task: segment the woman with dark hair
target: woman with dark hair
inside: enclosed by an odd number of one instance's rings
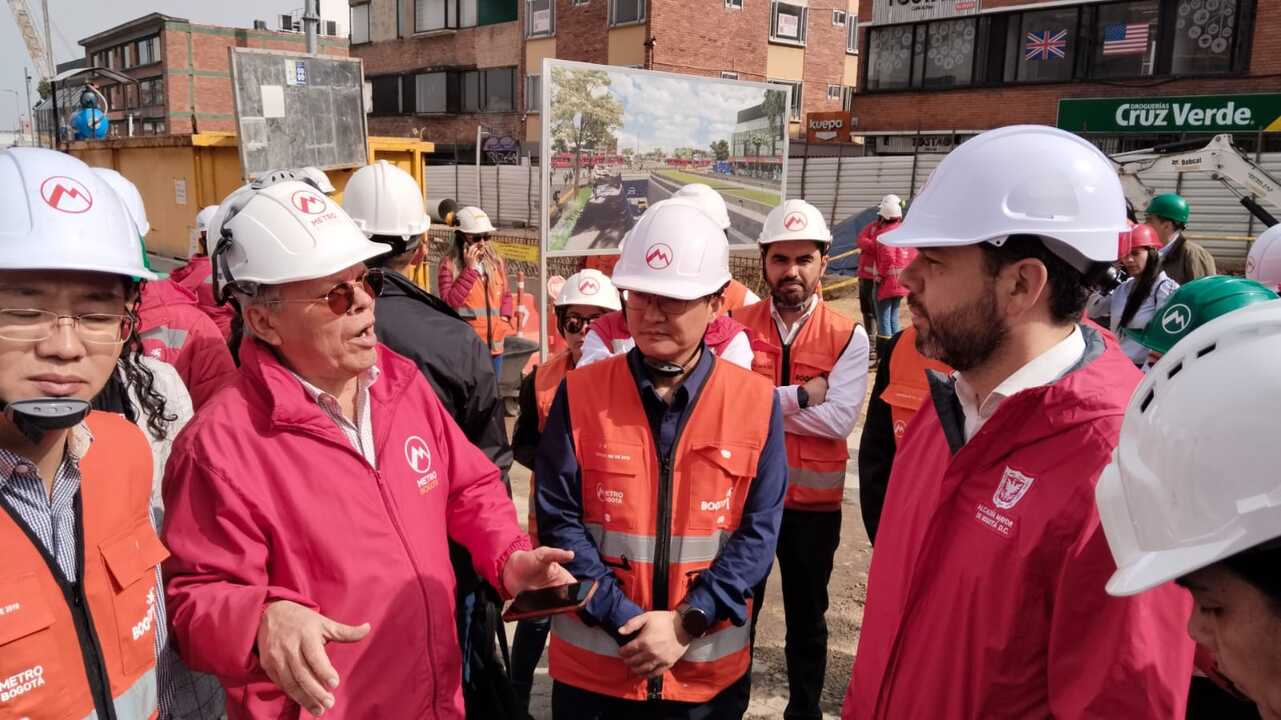
[[[1257,706],[1262,718],[1281,719],[1281,504],[1275,500],[1281,496],[1281,445],[1274,441],[1273,411],[1281,399],[1281,372],[1275,360],[1281,353],[1281,301],[1258,303],[1210,321],[1181,340],[1155,364],[1137,390],[1126,411],[1115,457],[1099,481],[1096,493],[1099,516],[1118,569],[1106,585],[1109,594],[1127,597],[1173,581],[1192,593],[1188,634],[1215,657],[1218,671]]]
[[[1130,251],[1121,253],[1120,263],[1128,275],[1128,279],[1108,295],[1097,296],[1088,307],[1089,316],[1094,319],[1109,318],[1109,328],[1120,340],[1121,348],[1137,366],[1142,366],[1147,358],[1148,350],[1131,335],[1142,332],[1168,298],[1179,286],[1163,272],[1159,254],[1159,241],[1154,231],[1146,225],[1138,225],[1131,229]]]
[[[488,347],[496,375],[500,377],[505,338],[515,333],[510,321],[514,310],[514,303],[507,291],[506,266],[489,241],[495,229],[484,211],[475,207],[465,207],[454,213],[452,224],[456,226],[454,250],[438,264],[438,288],[440,297],[463,317]]]

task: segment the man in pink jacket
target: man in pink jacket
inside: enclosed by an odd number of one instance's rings
[[[227,690],[229,718],[297,718],[302,710],[339,718],[462,718],[461,661],[454,619],[454,592],[447,538],[467,546],[481,575],[505,594],[573,580],[559,564],[573,554],[547,547],[532,551],[494,466],[471,444],[447,414],[415,364],[376,342],[373,306],[382,281],[378,270],[366,270],[364,261],[387,251],[387,245],[370,242],[340,207],[303,182],[281,181],[242,195],[228,213],[228,235],[215,250],[219,291],[234,295],[248,333],[239,380],[213,398],[179,436],[166,469],[164,539],[173,555],[164,567],[175,641],[188,664],[217,676]]]
[[[198,252],[189,259],[187,264],[170,272],[170,279],[195,293],[198,299],[198,306],[217,326],[225,342],[231,336],[231,323],[235,313],[231,307],[218,304],[215,298],[213,280],[213,271],[208,252],[208,235],[219,206],[208,206],[200,211],[196,217]],[[216,234],[219,228],[212,228]]]
[[[194,408],[198,411],[219,389],[235,381],[237,368],[224,339],[215,323],[198,307],[197,294],[170,279],[144,283],[138,309],[140,334],[145,354],[171,364],[176,368],[191,396]]]
[[[870,572],[861,637],[843,711],[844,720],[1023,718],[1165,720],[1183,718],[1194,649],[1183,628],[1191,603],[1176,587],[1129,598],[1111,598],[1104,589],[1115,568],[1093,501],[1095,484],[1116,445],[1126,404],[1141,377],[1110,335],[1080,320],[1090,286],[1115,259],[1127,229],[1123,191],[1108,158],[1083,138],[1044,126],[1014,126],[983,133],[955,150],[936,168],[901,227],[879,242],[919,248],[920,255],[902,274],[921,352],[956,369],[950,378],[931,372],[931,396],[910,423],[894,464]]]

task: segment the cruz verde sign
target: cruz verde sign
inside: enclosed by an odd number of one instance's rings
[[[1064,99],[1059,101],[1057,124],[1059,128],[1077,132],[1234,132],[1281,131],[1281,94],[1248,94],[1244,95],[1199,96],[1160,98]]]

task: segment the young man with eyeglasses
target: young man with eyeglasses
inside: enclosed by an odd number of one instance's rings
[[[536,462],[536,504],[540,542],[574,552],[568,568],[578,579],[598,581],[594,596],[581,613],[553,618],[550,665],[553,682],[552,712],[556,719],[737,718],[746,712],[750,687],[752,589],[766,577],[773,557],[787,483],[782,416],[771,382],[711,354],[703,337],[720,308],[722,292],[729,281],[728,246],[722,230],[695,205],[665,201],[648,210],[628,235],[612,281],[626,292],[625,317],[636,346],[628,352],[570,372],[553,399]]]
[[[286,180],[244,192],[228,209],[223,235],[213,255],[219,293],[233,296],[250,338],[243,349],[240,380],[211,400],[179,436],[166,470],[164,536],[174,556],[166,567],[174,630],[188,664],[218,676],[227,688],[230,717],[295,717],[302,711],[339,717],[462,717],[461,662],[455,627],[454,580],[446,541],[451,538],[469,549],[478,572],[508,597],[526,589],[573,580],[556,562],[573,556],[547,547],[532,552],[496,469],[463,435],[414,364],[379,344],[374,332],[374,300],[383,285],[383,273],[364,264],[389,248],[366,237],[344,211],[307,184]]]
[[[0,391],[0,557],[0,717],[39,720],[97,716],[145,720],[162,711],[158,689],[164,682],[156,663],[168,637],[158,567],[167,554],[151,523],[152,454],[141,430],[120,415],[90,411],[90,401],[104,388],[119,363],[136,370],[142,353],[133,311],[138,299],[138,282],[156,277],[146,268],[137,230],[117,194],[80,160],[43,148],[0,151]],[[162,403],[152,411],[164,417]]]

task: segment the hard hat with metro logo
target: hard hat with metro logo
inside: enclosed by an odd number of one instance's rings
[[[891,220],[896,219],[901,219],[903,215],[902,199],[897,195],[893,194],[887,194],[882,199],[878,207],[878,215],[883,218]]]
[[[583,305],[599,307],[613,311],[621,310],[621,305],[618,291],[610,279],[598,270],[592,269],[584,269],[567,279],[555,302],[556,308],[574,305]]]
[[[1273,289],[1277,289],[1281,284],[1281,225],[1274,225],[1266,230],[1256,238],[1251,247],[1247,259],[1245,273],[1248,278],[1255,280]]]
[[[1146,208],[1145,213],[1186,225],[1190,216],[1190,208],[1185,198],[1175,193],[1166,193],[1154,196]]]
[[[198,212],[195,218],[196,232],[207,233],[209,230],[211,222],[217,213],[219,205],[209,205]]]
[[[965,246],[983,243],[1001,245],[1012,235],[1040,236],[1051,251],[1083,272],[1095,263],[1110,263],[1118,260],[1120,245],[1129,229],[1124,192],[1111,160],[1088,141],[1072,133],[1046,126],[1016,125],[985,132],[965,142],[945,157],[932,173],[899,227],[877,238],[880,242],[893,246],[924,248]]]
[[[654,204],[642,216],[625,238],[619,261],[613,272],[613,283],[619,290],[632,290],[675,299],[691,300],[715,294],[731,280],[728,264],[728,243],[724,233],[713,220],[694,204],[671,199]]]
[[[674,193],[673,198],[686,198],[694,202],[725,231],[732,227],[727,206],[721,194],[705,183],[690,183],[681,187]]]
[[[19,270],[75,270],[101,272],[154,281],[157,277],[146,265],[139,232],[123,201],[107,181],[80,160],[64,153],[40,148],[12,148],[0,152],[0,227],[0,269]]]
[[[1266,302],[1278,299],[1278,294],[1254,280],[1229,276],[1207,276],[1191,281],[1176,290],[1143,330],[1125,333],[1150,350],[1161,353],[1168,353],[1172,347],[1184,337],[1211,320],[1256,303]]]
[[[344,190],[342,206],[366,236],[388,236],[400,238],[408,243],[429,230],[430,225],[421,190],[410,174],[384,160],[380,160],[375,163],[358,169],[351,177]]]
[[[830,244],[832,237],[821,212],[808,202],[798,199],[790,199],[772,209],[766,217],[758,242],[761,246],[778,242],[804,240]]]
[[[288,180],[263,187],[251,185],[249,193],[237,191],[221,206],[228,211],[212,255],[216,287],[220,298],[225,298],[227,288],[234,284],[243,291],[253,293],[259,285],[273,285],[321,278],[388,252],[388,245],[370,241],[339,205],[307,182]]]
[[[1114,457],[1096,485],[1096,501],[1104,532],[1118,568],[1106,585],[1111,595],[1132,595],[1206,567],[1281,536],[1281,444],[1273,440],[1276,408],[1281,402],[1281,375],[1275,359],[1281,356],[1281,302],[1266,302],[1217,318],[1188,335],[1150,369],[1128,405]]]
[[[467,235],[478,235],[496,232],[486,212],[478,207],[468,206],[460,209],[454,214],[454,220],[459,230]]]

